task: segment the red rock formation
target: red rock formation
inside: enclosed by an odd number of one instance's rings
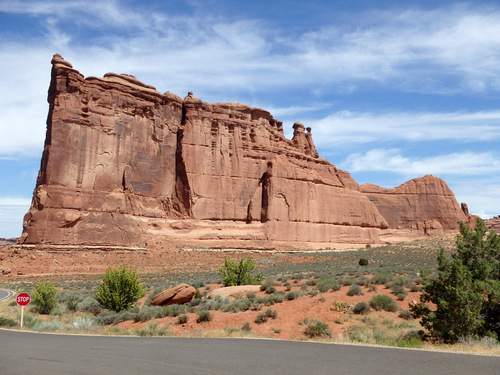
[[[359,186],[348,174],[318,156],[309,127],[306,134],[302,123],[295,123],[293,140],[284,138],[282,124],[267,111],[235,103],[206,103],[189,94],[184,100],[171,93],[162,94],[130,75],[107,74],[102,78],[84,77],[58,54],[52,60],[52,78],[48,96],[49,110],[45,147],[31,208],[25,217],[24,231],[19,243],[60,245],[141,246],[153,238],[164,237],[195,246],[244,247],[256,248],[326,246],[333,243],[375,243],[386,230],[413,229],[415,234],[434,233],[456,229],[459,221],[467,218],[444,182],[431,176],[411,181],[394,189],[384,189],[370,185]]]

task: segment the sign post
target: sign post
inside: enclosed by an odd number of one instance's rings
[[[30,303],[31,299],[30,295],[27,293],[23,292],[23,293],[18,294],[17,299],[16,297],[17,304],[21,306],[22,309],[21,314],[21,320],[20,325],[21,329],[23,327],[24,307]]]

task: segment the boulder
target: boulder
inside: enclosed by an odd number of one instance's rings
[[[256,293],[260,291],[260,285],[242,285],[238,286],[223,287],[211,290],[206,294],[206,298],[213,298],[219,296],[229,298],[235,298],[240,296],[243,297],[248,293]]]
[[[161,305],[163,306],[175,304],[182,304],[188,302],[192,300],[196,293],[196,289],[188,284],[181,284],[174,287],[168,289],[159,293],[153,297],[151,301],[151,305],[157,306]]]

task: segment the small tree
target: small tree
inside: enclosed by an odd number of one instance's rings
[[[251,257],[241,259],[238,265],[234,260],[228,256],[224,260],[224,264],[219,269],[219,274],[223,279],[223,286],[230,286],[243,285],[260,284],[262,281],[262,276],[263,275],[259,274],[255,277],[251,275],[251,271],[255,268],[255,264]]]
[[[33,303],[40,314],[50,314],[55,307],[57,303],[57,291],[55,286],[51,281],[46,281],[37,283],[36,288],[33,294]]]
[[[454,343],[460,339],[475,336],[481,337],[486,336],[500,338],[500,235],[492,231],[488,232],[483,220],[478,219],[474,231],[462,222],[456,241],[457,252],[452,254],[451,258],[447,257],[442,248],[438,255],[438,277],[433,280],[425,280],[426,284],[420,303],[411,307],[414,317],[421,318],[421,324],[429,330],[431,336],[448,343]],[[430,309],[426,302],[431,302],[437,306],[435,310]]]
[[[103,280],[98,287],[95,298],[102,307],[118,312],[131,308],[136,301],[145,295],[145,289],[138,276],[134,270],[129,270],[125,267],[113,269],[108,268],[103,278]]]

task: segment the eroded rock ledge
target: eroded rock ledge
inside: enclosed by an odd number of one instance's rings
[[[432,176],[418,178],[393,189],[386,189],[367,184],[361,186],[348,174],[318,156],[310,128],[295,122],[292,141],[284,136],[282,123],[265,110],[236,103],[205,103],[190,93],[183,99],[169,92],[162,94],[130,75],[109,73],[102,78],[83,76],[57,53],[52,60],[52,77],[48,95],[49,109],[45,146],[31,208],[25,217],[21,244],[109,246],[143,246],[149,241],[160,238],[191,246],[230,248],[297,248],[326,247],[338,243],[376,243],[393,236],[411,236],[439,234],[457,229],[459,221],[469,221],[470,217],[459,205],[444,181]]]

